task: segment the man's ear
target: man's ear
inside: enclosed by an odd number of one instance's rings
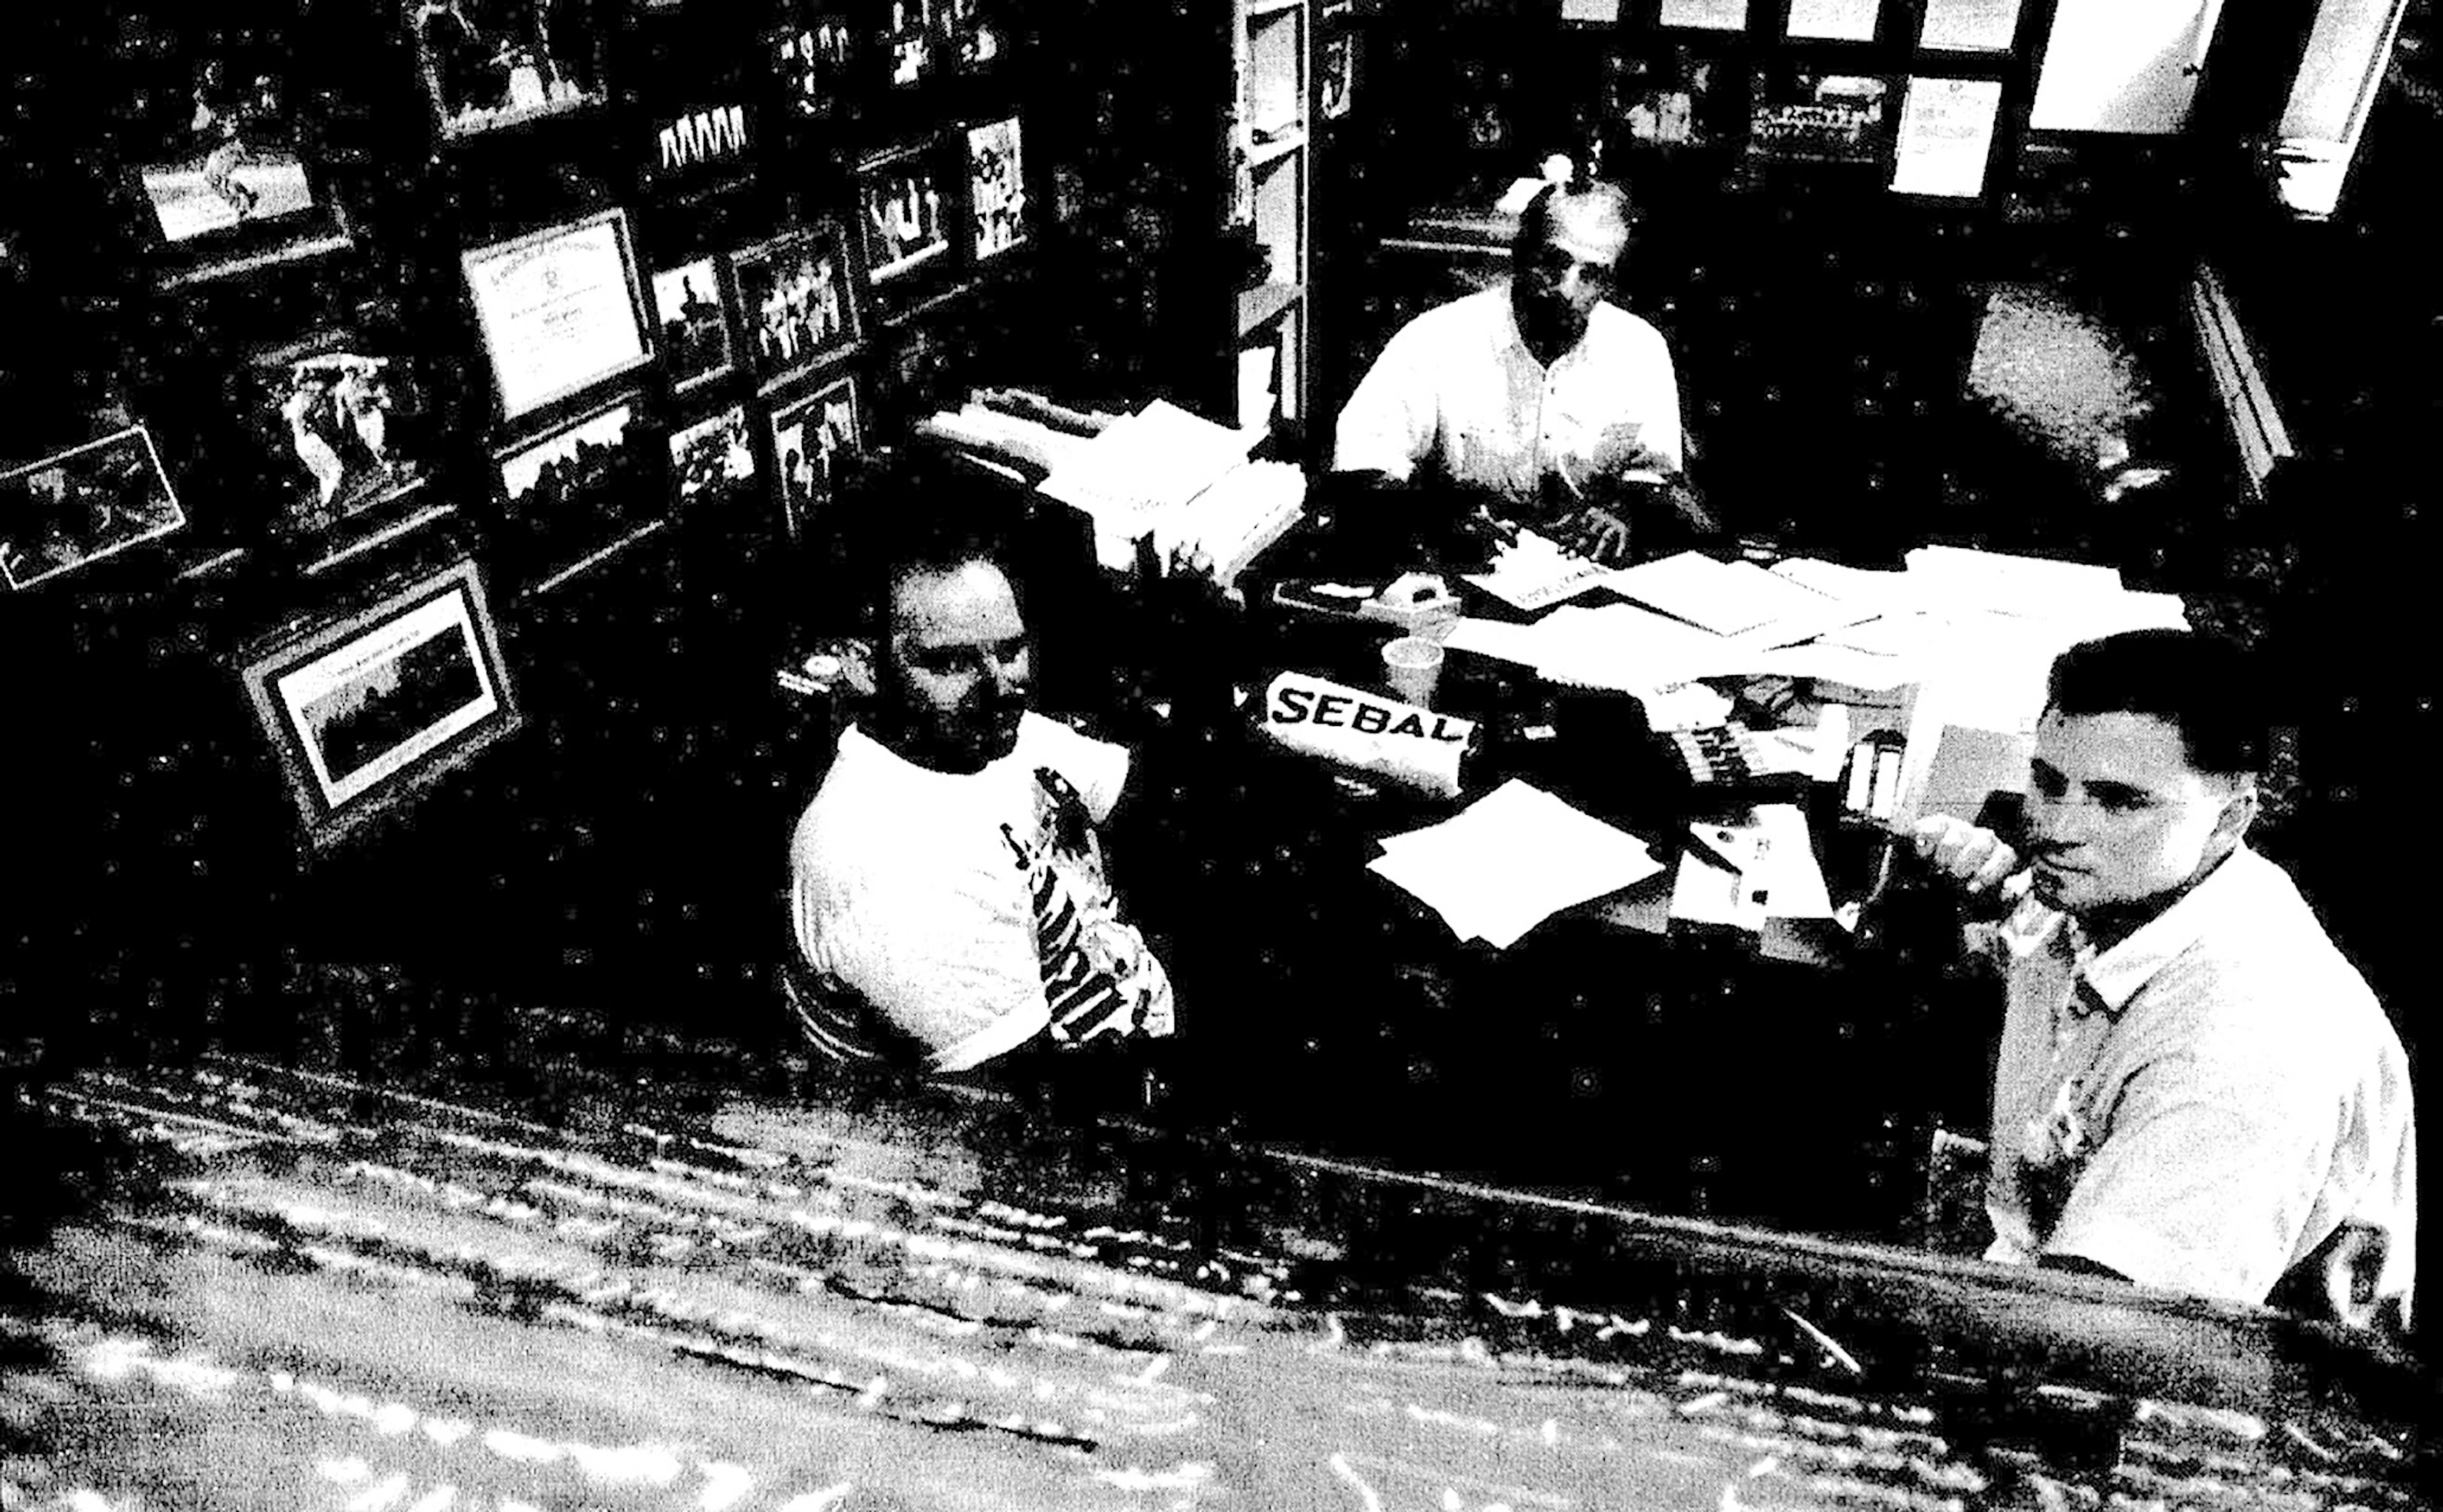
[[[2224,801],[2216,818],[2213,837],[2214,841],[2235,847],[2243,838],[2257,815],[2260,806],[2259,789],[2253,776],[2240,779]]]

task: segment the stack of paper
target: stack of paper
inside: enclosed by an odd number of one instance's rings
[[[1607,583],[1616,574],[1616,570],[1570,553],[1550,538],[1531,530],[1521,530],[1516,539],[1500,549],[1487,573],[1469,574],[1467,579],[1519,610],[1533,611],[1568,600]]]
[[[1384,841],[1385,855],[1368,865],[1433,908],[1461,940],[1479,938],[1505,950],[1552,913],[1629,886],[1662,870],[1644,842],[1595,819],[1549,793],[1515,778],[1449,821]]]
[[[1279,462],[1252,462],[1231,469],[1204,492],[1157,520],[1154,533],[1156,546],[1166,558],[1183,552],[1197,551],[1210,560],[1213,580],[1227,589],[1253,559],[1287,533],[1303,515],[1306,480],[1296,465]]]
[[[1854,605],[1747,562],[1723,563],[1692,551],[1617,572],[1607,585],[1611,591],[1721,636],[1737,638],[1745,647],[1758,650],[1807,640],[1829,630],[1873,617],[1874,609]]]
[[[1124,570],[1133,561],[1136,543],[1233,469],[1243,465],[1258,435],[1218,426],[1157,399],[1137,414],[1120,420],[1063,458],[1038,486],[1038,492],[1084,511],[1094,522],[1098,555],[1106,567]]]

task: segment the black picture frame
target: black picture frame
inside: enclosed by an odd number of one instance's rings
[[[357,232],[326,155],[332,92],[311,36],[305,0],[256,0],[236,9],[151,4],[123,18],[116,55],[121,89],[111,135],[122,191],[147,258],[161,284],[172,288],[336,253],[354,246]]]
[[[132,425],[52,455],[0,471],[0,575],[11,591],[25,591],[54,578],[69,575],[141,544],[160,538],[185,526],[187,520],[145,426]]]
[[[955,260],[957,243],[953,228],[961,223],[955,197],[958,185],[939,143],[929,140],[903,144],[866,159],[855,173],[856,211],[869,285],[878,290],[927,266]]]
[[[733,253],[729,260],[744,360],[755,375],[761,392],[768,392],[855,349],[863,332],[852,247],[845,229],[836,219],[826,218]]]
[[[700,195],[741,182],[751,176],[762,132],[762,113],[739,92],[712,92],[697,101],[645,111],[642,116],[645,146],[640,178],[646,191],[658,199]]]
[[[746,406],[741,403],[674,427],[667,437],[672,510],[682,519],[713,516],[736,518],[744,501],[752,499],[761,477],[752,425]]]
[[[771,97],[785,117],[801,123],[826,123],[852,114],[869,42],[849,5],[814,0],[799,0],[778,25],[762,32],[762,50]]]
[[[892,91],[918,89],[946,71],[950,58],[943,17],[946,16],[950,0],[888,0],[887,9],[876,7],[880,28],[876,50],[885,66],[884,81]]]
[[[651,433],[641,392],[630,392],[541,432],[495,449],[493,460],[499,510],[498,545],[522,597],[548,592],[667,524],[666,490],[656,471],[668,452]]]
[[[523,717],[490,610],[482,573],[470,558],[417,577],[366,606],[334,614],[250,647],[238,658],[239,681],[280,762],[309,853],[328,850],[521,727]]]
[[[618,15],[614,0],[398,0],[400,21],[413,51],[434,131],[444,143],[456,143],[543,120],[586,114],[609,105],[605,38]]]
[[[1889,75],[1837,68],[1779,64],[1760,70],[1751,96],[1746,155],[1751,162],[1762,164],[1802,164],[1817,169],[1878,173],[1888,170],[1900,90]]]
[[[652,273],[651,282],[656,326],[656,340],[673,394],[685,395],[719,381],[739,368],[738,343],[726,296],[726,260],[717,254],[707,253]]]
[[[856,377],[852,373],[840,372],[825,375],[799,394],[773,405],[768,423],[772,482],[789,540],[801,543],[817,541],[820,519],[832,499],[841,462],[864,454],[864,421]]]
[[[625,210],[611,209],[461,253],[462,278],[492,373],[497,419],[511,423],[623,378],[652,361],[649,306]],[[618,326],[597,339],[584,340],[583,334],[615,319]]]
[[[293,541],[333,543],[403,515],[430,481],[440,461],[440,427],[424,361],[388,342],[367,339],[351,327],[324,327],[296,342],[255,350],[240,376],[237,411],[261,465],[258,475],[277,499],[274,534]]]
[[[1026,244],[1031,234],[1030,199],[1025,173],[1021,117],[1012,116],[969,126],[964,133],[967,169],[965,215],[971,260],[981,266]]]

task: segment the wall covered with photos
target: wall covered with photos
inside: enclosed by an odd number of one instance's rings
[[[750,975],[793,783],[793,715],[774,704],[769,669],[801,628],[837,628],[836,481],[951,382],[1031,380],[1078,341],[1039,286],[1058,234],[1038,138],[1039,27],[1017,0],[111,0],[11,18],[0,294],[13,350],[0,372],[0,599],[25,665],[23,839],[54,862],[13,882],[9,982],[128,1006],[205,994],[230,1002],[340,960],[447,962],[469,974],[650,971],[677,987]]]

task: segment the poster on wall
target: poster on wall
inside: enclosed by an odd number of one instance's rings
[[[512,420],[632,371],[650,360],[644,306],[624,212],[616,209],[462,254],[464,273],[494,377],[501,418]]]
[[[870,282],[877,285],[900,277],[941,256],[951,248],[946,177],[936,155],[925,145],[903,148],[867,163],[858,175],[858,203]]]
[[[305,9],[303,0],[260,0],[230,12],[195,16],[184,9],[160,5],[124,18],[113,57],[127,94],[120,102],[116,149],[137,191],[148,240],[174,282],[213,277],[272,263],[314,257],[350,245],[351,228],[332,185],[319,166],[317,130],[326,114],[326,93],[311,74],[314,54],[303,46]]]
[[[1014,248],[1026,239],[1026,196],[1021,152],[1019,120],[1013,118],[968,130],[966,136],[969,176],[969,207],[975,256],[981,263]]]
[[[437,452],[427,391],[414,361],[347,331],[331,329],[292,344],[256,354],[248,366],[244,415],[261,454],[272,460],[272,474],[283,489],[281,526],[293,536],[322,537],[351,522],[390,513],[425,484]]]
[[[547,592],[662,523],[660,487],[650,472],[650,456],[636,395],[629,395],[532,441],[504,449],[498,457],[504,543],[519,562],[526,593]]]
[[[776,483],[789,537],[796,541],[817,540],[822,512],[832,498],[840,466],[863,451],[854,378],[844,374],[799,398],[776,408],[770,419]]]
[[[39,461],[0,472],[0,572],[11,590],[23,590],[73,572],[178,530],[187,522],[145,428],[133,426]]]
[[[240,662],[241,680],[279,759],[310,847],[328,847],[518,728],[521,719],[479,572],[469,560],[422,578],[367,609],[331,619],[298,637],[257,647]]]
[[[603,71],[604,44],[610,14],[596,14],[597,0],[401,0],[402,23],[412,43],[436,130],[445,140],[453,140],[600,107],[609,100]]]
[[[735,254],[731,260],[749,359],[762,387],[768,390],[851,348],[859,337],[845,230],[836,221],[825,221],[816,228],[791,232]]]

